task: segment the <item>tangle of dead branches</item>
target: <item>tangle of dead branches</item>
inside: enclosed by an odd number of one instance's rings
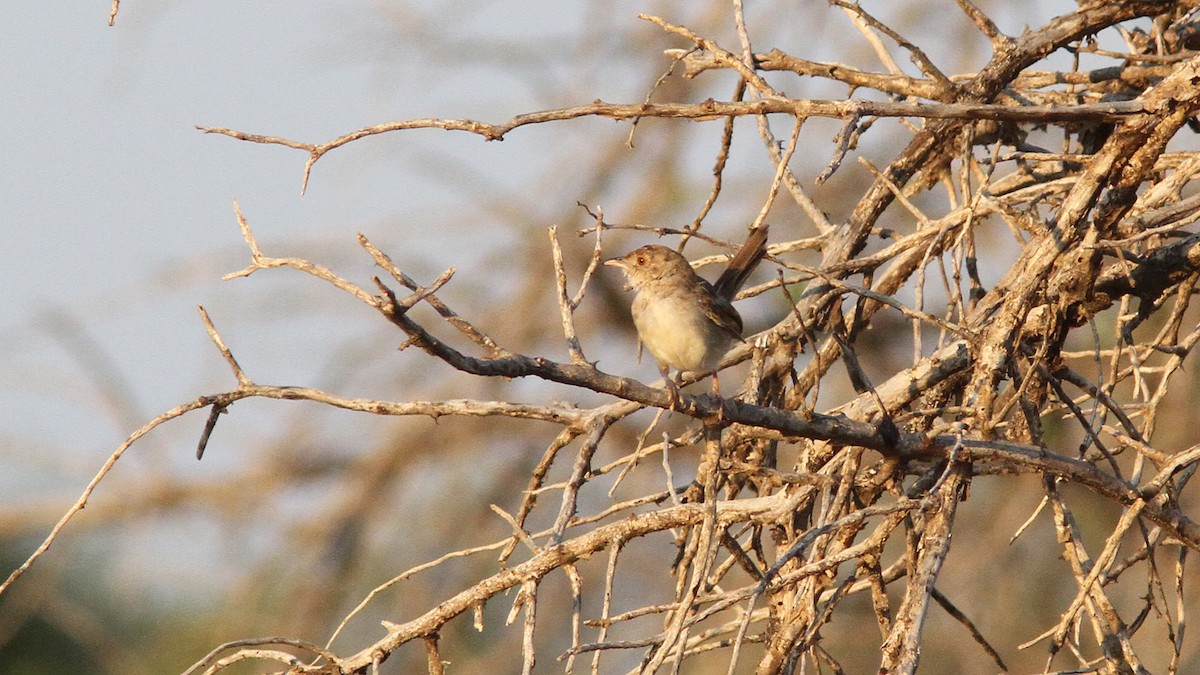
[[[523,125],[559,123],[586,116],[712,122],[753,117],[776,171],[760,221],[776,199],[791,199],[812,218],[811,229],[775,227],[769,254],[778,276],[743,293],[786,298],[787,314],[727,356],[725,366],[749,362],[745,386],[727,399],[684,393],[676,403],[665,388],[606,373],[589,361],[573,320],[603,255],[604,218],[596,216],[594,251],[572,294],[573,275],[551,231],[561,321],[570,357],[565,363],[504,347],[438,297],[456,271],[424,284],[364,237],[359,242],[383,274],[365,289],[310,261],[265,255],[240,211],[237,215],[253,261],[235,277],[278,267],[296,268],[344,290],[443,367],[482,377],[535,378],[605,395],[596,407],[473,400],[388,402],[347,399],[316,390],[256,384],[207,323],[240,386],[192,403],[216,416],[247,396],[310,400],[380,415],[507,417],[553,425],[559,430],[530,476],[515,514],[499,511],[513,535],[404,572],[368,595],[342,626],[383,590],[455,558],[499,551],[500,565],[441,602],[389,623],[375,636],[334,634],[346,651],[281,637],[222,644],[188,672],[211,673],[248,658],[274,660],[293,673],[368,673],[407,644],[419,645],[430,673],[443,673],[448,623],[470,615],[479,625],[487,602],[511,602],[524,672],[555,657],[566,670],[672,672],[700,655],[730,672],[842,672],[847,654],[826,637],[855,615],[854,645],[875,651],[880,673],[916,673],[927,618],[937,605],[956,621],[989,670],[1002,670],[1016,648],[1045,647],[1045,672],[1179,672],[1185,657],[1186,559],[1200,544],[1200,525],[1186,513],[1187,486],[1200,460],[1200,445],[1164,439],[1164,418],[1194,413],[1173,391],[1200,332],[1190,303],[1200,270],[1200,234],[1189,229],[1200,216],[1200,152],[1178,149],[1200,110],[1200,29],[1191,2],[1136,1],[1088,3],[1018,35],[1007,35],[970,0],[956,0],[961,16],[991,43],[991,59],[975,73],[955,76],[855,1],[831,0],[829,11],[844,12],[886,66],[880,72],[753,49],[739,2],[733,6],[740,44],[724,45],[662,18],[643,17],[685,45],[668,53],[694,79],[732,72],[739,81],[731,100],[588,105],[526,114],[502,123],[431,119],[392,122],[315,144],[209,127],[203,131],[307,151],[304,181],[323,154],[367,136],[422,127],[466,131],[494,140]],[[1052,524],[1069,596],[1024,644],[997,644],[979,624],[979,607],[959,607],[949,596],[945,568],[960,511],[978,501],[1004,500],[1006,488],[974,495],[985,480],[1011,483],[1033,477],[1039,497],[1014,539],[1040,518]],[[858,158],[873,178],[845,222],[827,222],[788,163],[797,144],[822,147],[802,133],[805,118],[836,117],[845,124],[828,149],[827,177],[888,117],[907,120],[907,144],[885,163]],[[660,570],[673,595],[633,607],[622,580],[639,539],[672,549],[673,564]],[[912,362],[880,378],[862,364],[859,345],[885,324],[899,342],[910,326]],[[589,483],[637,472],[660,475],[659,490],[587,511],[578,497]],[[633,414],[650,406],[694,422],[668,432],[659,415],[618,460],[600,465],[596,453]],[[819,77],[846,85],[847,99],[823,101],[788,98],[772,83]],[[569,625],[539,624],[544,582],[560,574],[570,588]],[[845,369],[858,395],[819,410],[821,384]],[[1084,500],[1112,507],[1102,534],[1080,524]],[[1091,71],[1045,66],[1056,53],[1109,60]],[[566,634],[566,652],[542,654],[534,630]],[[457,331],[439,338],[416,310],[426,306]],[[990,569],[1012,587],[1043,582],[1016,569]],[[979,268],[999,264],[1000,241],[1014,253],[992,283]],[[531,530],[530,516],[548,508],[552,525]],[[555,463],[570,463],[569,479],[547,482]],[[721,168],[735,137],[727,124],[717,164]],[[605,560],[596,575],[580,571],[593,555]],[[792,131],[784,144],[770,128],[782,120]],[[946,301],[925,300],[929,276]],[[703,213],[720,197],[720,171]],[[1101,49],[1103,39],[1122,41],[1124,50]],[[695,475],[678,465],[684,455],[694,459]],[[703,214],[684,234],[702,235]],[[906,74],[898,61],[912,62],[920,75]],[[1057,133],[1062,147],[1038,146]],[[866,614],[849,614],[860,597]]]

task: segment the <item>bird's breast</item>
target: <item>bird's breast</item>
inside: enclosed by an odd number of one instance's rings
[[[680,298],[663,298],[649,300],[645,293],[640,293],[633,303],[633,318],[642,342],[658,362],[680,370],[703,372],[713,370],[733,342],[732,338],[721,329],[695,304]]]

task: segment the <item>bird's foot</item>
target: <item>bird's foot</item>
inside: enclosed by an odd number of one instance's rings
[[[721,395],[719,388],[719,381],[715,372],[713,378],[712,394],[716,409],[715,413],[709,417],[708,421],[719,426],[727,426],[725,412],[726,400]]]
[[[665,388],[668,395],[668,407],[672,410],[679,410],[682,404],[682,400],[678,382],[672,378],[668,377],[664,379],[666,383]]]

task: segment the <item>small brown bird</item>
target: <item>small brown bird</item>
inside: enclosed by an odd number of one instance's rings
[[[699,276],[680,253],[661,245],[645,245],[619,258],[609,259],[603,264],[620,268],[627,277],[628,284],[637,294],[632,304],[632,315],[641,343],[650,351],[676,399],[676,382],[668,377],[668,369],[714,374],[714,393],[720,393],[715,370],[721,359],[741,339],[742,319],[731,303],[738,290],[766,253],[767,225],[752,231],[714,285]]]

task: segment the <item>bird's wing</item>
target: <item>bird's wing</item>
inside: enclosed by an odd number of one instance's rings
[[[701,294],[702,300],[702,309],[707,317],[715,324],[730,334],[736,339],[740,341],[743,328],[743,323],[739,314],[728,299],[723,296],[709,292]],[[701,280],[702,285],[709,286],[707,281]]]

